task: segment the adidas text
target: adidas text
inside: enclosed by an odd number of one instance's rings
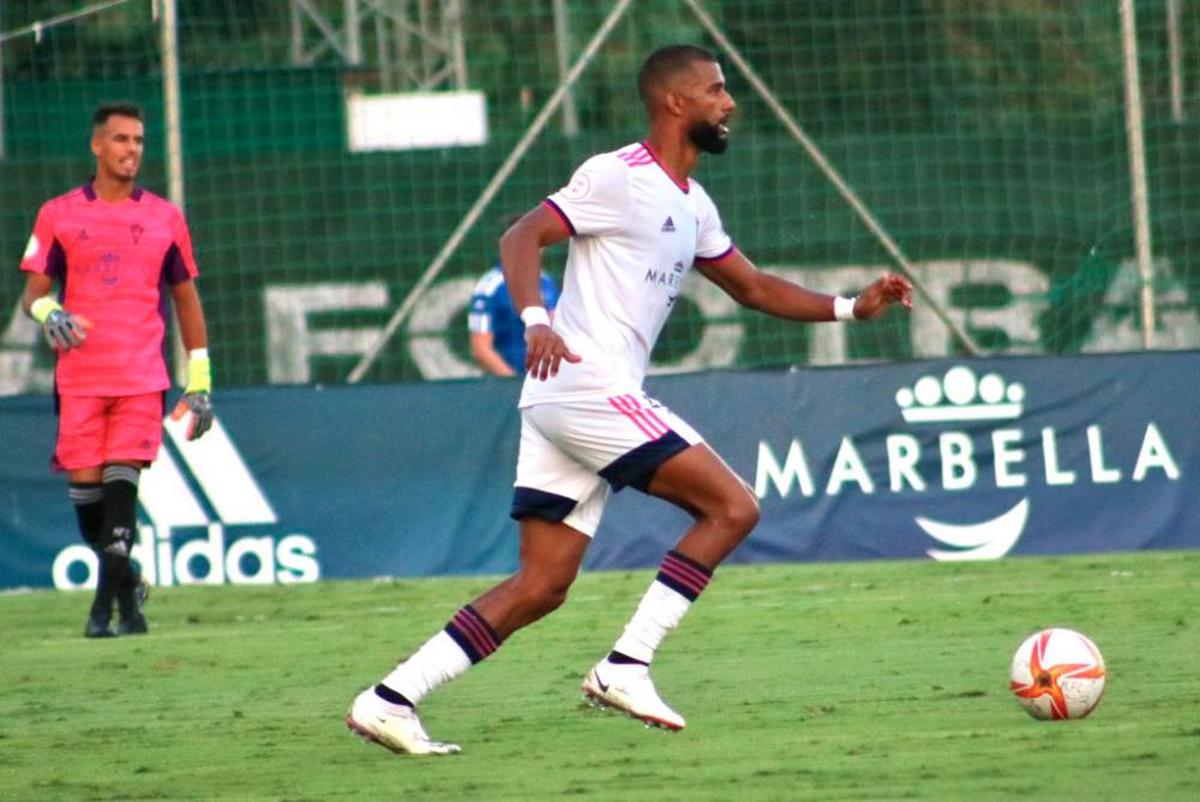
[[[157,530],[151,526],[141,526],[141,542],[132,549],[132,557],[138,562],[147,581],[156,586],[205,584],[210,585],[287,584],[316,582],[321,576],[315,541],[303,534],[290,534],[278,539],[270,536],[244,536],[227,543],[225,527],[214,522],[205,528],[203,537],[189,539],[177,545],[169,529]],[[52,569],[53,585],[59,589],[95,588],[98,567],[96,556],[89,547],[79,544],[62,549],[55,558]]]

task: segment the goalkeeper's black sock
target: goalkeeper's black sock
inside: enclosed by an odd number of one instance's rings
[[[104,514],[103,487],[101,483],[81,483],[70,483],[68,490],[70,500],[76,511],[81,536],[88,545],[94,548],[98,546],[104,522]]]
[[[130,553],[136,539],[136,507],[139,470],[131,465],[113,464],[103,467],[104,518],[102,530],[101,575],[97,590],[96,604],[110,611],[115,596],[123,621],[137,614],[136,588],[141,574],[131,566]]]
[[[106,530],[118,527],[124,527],[132,531],[136,525],[136,509],[139,469],[133,466],[122,464],[112,464],[104,467],[102,475],[104,503],[104,525]]]
[[[81,536],[100,558],[96,593],[89,614],[88,636],[103,636],[110,633],[107,629],[112,614],[113,592],[111,588],[113,570],[106,570],[101,541],[104,527],[105,504],[102,484],[89,482],[70,483],[68,490],[69,497],[75,509]]]

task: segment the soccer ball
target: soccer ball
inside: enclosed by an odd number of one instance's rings
[[[1014,655],[1011,666],[1011,689],[1024,709],[1032,716],[1039,719],[1074,719],[1086,717],[1100,702],[1106,683],[1106,671],[1103,659],[1095,644],[1084,635],[1070,629],[1050,628],[1032,635],[1023,642]]]

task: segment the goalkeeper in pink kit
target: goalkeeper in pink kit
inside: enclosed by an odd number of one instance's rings
[[[70,499],[75,508],[83,538],[96,552],[99,562],[96,592],[84,633],[86,637],[110,637],[114,604],[119,614],[116,634],[141,634],[148,630],[141,608],[146,586],[130,557],[137,533],[136,507],[139,472],[154,460],[161,444],[165,394],[170,386],[165,354],[170,298],[178,315],[183,342],[188,352],[188,385],[174,415],[190,415],[189,439],[200,437],[212,424],[211,383],[205,320],[195,282],[198,272],[184,215],[176,206],[134,184],[144,150],[144,123],[141,109],[129,103],[101,105],[93,115],[91,148],[96,160],[96,174],[87,183],[42,204],[20,267],[28,276],[21,302],[56,351],[55,387],[58,431],[51,467],[68,474]]]

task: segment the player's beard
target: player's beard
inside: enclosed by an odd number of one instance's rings
[[[720,125],[709,123],[705,121],[697,121],[688,131],[688,136],[691,142],[704,152],[719,155],[724,153],[728,146],[728,139],[721,136]]]
[[[130,184],[135,182],[140,166],[140,161],[134,161],[131,167],[127,167],[120,159],[116,161],[102,164],[103,170],[107,179],[119,184]]]

